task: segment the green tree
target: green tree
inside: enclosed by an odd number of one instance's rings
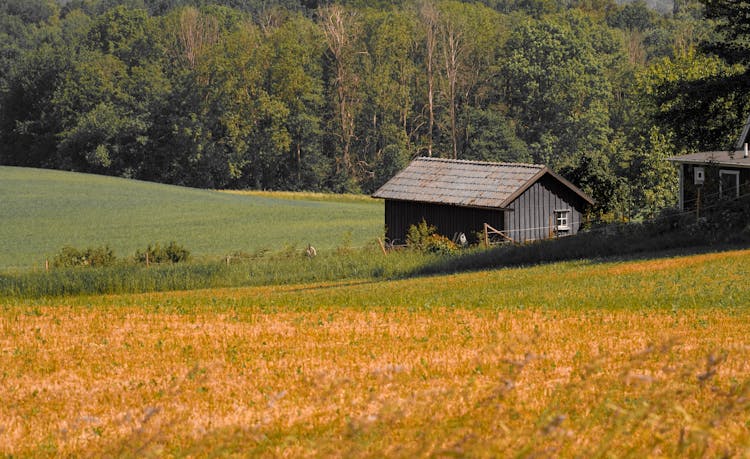
[[[525,19],[517,24],[506,45],[507,63],[504,74],[508,85],[509,115],[519,123],[519,131],[530,147],[535,160],[555,167],[566,163],[576,152],[604,150],[611,134],[609,113],[612,88],[607,76],[607,68],[620,57],[618,43],[610,32],[579,12],[546,17],[544,21]]]
[[[476,98],[481,97],[480,84],[496,77],[500,70],[495,67],[500,46],[503,42],[501,27],[503,23],[497,13],[480,5],[474,5],[452,1],[446,1],[439,4],[439,13],[437,40],[440,59],[439,72],[439,86],[443,104],[447,107],[447,120],[444,125],[449,138],[450,157],[457,159],[462,148],[463,139],[461,134],[462,128],[459,121],[463,107],[477,102]]]
[[[357,131],[356,122],[362,108],[363,99],[362,82],[362,60],[367,59],[361,37],[362,30],[358,13],[350,8],[335,4],[318,9],[318,21],[326,39],[327,49],[326,53],[330,75],[328,79],[329,100],[331,101],[330,115],[328,119],[331,127],[329,132],[335,140],[330,143],[334,152],[335,172],[332,182],[333,187],[338,190],[355,190],[359,188],[357,178],[358,172],[358,164],[353,156],[352,147]]]
[[[515,131],[514,123],[501,114],[500,110],[496,108],[487,109],[467,107],[462,115],[467,118],[462,124],[466,126],[465,138],[466,136],[463,158],[485,161],[510,162],[531,162],[532,158],[524,141],[518,138]]]
[[[673,130],[677,145],[691,149],[732,148],[733,141],[738,137],[750,109],[750,97],[747,92],[750,78],[750,3],[724,0],[706,0],[704,14],[709,23],[714,25],[714,33],[703,38],[701,50],[709,56],[696,52],[689,42],[673,60],[664,62],[665,67],[675,67],[677,71],[662,77],[662,83],[653,90],[658,104],[657,121]]]
[[[381,169],[391,169],[396,164],[403,164],[403,159],[411,157],[411,131],[413,123],[414,89],[413,83],[417,70],[415,63],[416,39],[416,20],[412,12],[386,11],[369,10],[363,20],[365,25],[363,39],[367,50],[363,78],[367,98],[360,113],[357,136],[358,161],[361,166],[361,180],[364,190],[372,191],[383,183]]]
[[[726,149],[732,148],[741,130],[748,113],[747,108],[748,99],[743,88],[745,73],[742,66],[727,66],[720,58],[702,55],[693,50],[672,59],[668,58],[657,60],[643,73],[639,75],[639,85],[649,97],[653,108],[648,111],[655,123],[669,128],[674,134],[674,141],[677,148],[690,150],[715,148]]]
[[[323,93],[322,56],[326,46],[322,32],[313,21],[298,15],[293,15],[268,32],[269,43],[272,48],[267,80],[270,93],[288,109],[288,115],[283,122],[286,130],[290,136],[289,149],[280,153],[275,186],[290,189],[320,189],[326,176],[330,174],[329,163],[321,151],[322,120],[321,116],[324,105]]]
[[[633,162],[635,182],[632,184],[634,208],[638,210],[639,216],[647,218],[653,218],[663,209],[676,206],[679,187],[677,170],[675,166],[666,160],[674,154],[673,142],[669,134],[662,133],[658,127],[652,127],[646,140],[635,157]]]
[[[588,194],[596,201],[592,211],[597,220],[607,221],[622,220],[630,217],[629,189],[625,178],[617,175],[613,169],[610,160],[604,154],[595,152],[579,152],[568,165],[558,170],[561,174]]]

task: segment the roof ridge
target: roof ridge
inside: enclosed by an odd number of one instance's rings
[[[416,160],[421,160],[452,163],[471,164],[481,165],[500,166],[529,167],[528,168],[542,169],[546,167],[545,165],[528,163],[496,162],[473,160],[465,160],[445,158],[420,156],[413,159]]]

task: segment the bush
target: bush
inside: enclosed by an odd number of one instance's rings
[[[407,233],[407,246],[412,249],[429,253],[454,253],[457,249],[457,245],[446,237],[436,233],[436,227],[429,225],[424,219],[417,225],[411,225]]]
[[[136,251],[134,258],[137,263],[146,263],[147,259],[149,263],[178,263],[188,261],[190,257],[190,253],[187,249],[173,241],[163,248],[159,243],[152,245],[150,243],[144,251]]]
[[[60,252],[53,258],[53,267],[99,267],[110,266],[116,263],[117,259],[114,253],[110,248],[106,246],[94,248],[88,248],[81,250],[68,246],[62,248]]]
[[[438,234],[432,234],[425,239],[423,251],[431,253],[448,254],[454,253],[458,250],[458,246],[456,244],[446,237]]]

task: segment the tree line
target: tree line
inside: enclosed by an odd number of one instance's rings
[[[229,0],[0,0],[0,164],[54,168],[119,176],[197,187],[372,192],[417,155],[493,161],[547,163],[597,199],[596,213],[607,219],[647,216],[676,203],[677,177],[665,157],[700,147],[721,147],[742,129],[748,98],[742,91],[745,62],[722,55],[714,45],[730,41],[720,24],[733,12],[719,11],[716,5],[680,0],[669,13],[657,13],[641,1],[620,5],[608,0],[383,0],[379,1]],[[709,80],[715,84],[712,101],[702,95]],[[689,117],[702,112],[714,117],[698,123]],[[723,91],[728,77],[735,78],[735,92]]]

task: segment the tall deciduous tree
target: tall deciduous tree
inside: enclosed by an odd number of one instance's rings
[[[322,32],[310,19],[294,15],[268,31],[267,37],[272,48],[268,79],[268,85],[272,95],[287,107],[289,114],[284,123],[290,136],[290,147],[283,162],[284,166],[277,180],[278,184],[289,189],[319,189],[322,185],[323,179],[328,173],[328,163],[321,151],[322,120],[321,116],[324,106],[323,92],[322,55],[326,46]]]
[[[434,33],[435,50],[437,55],[435,61],[435,74],[439,99],[436,104],[428,98],[431,119],[436,109],[441,109],[436,118],[438,125],[448,138],[447,157],[458,158],[462,155],[466,126],[460,122],[469,118],[461,116],[464,106],[481,105],[484,93],[479,86],[483,84],[495,84],[497,73],[497,54],[504,40],[501,36],[503,24],[499,14],[481,5],[463,3],[455,1],[444,1],[433,5],[427,4],[422,7],[422,21],[429,35]],[[430,75],[428,75],[428,95],[432,96],[433,92],[430,88]],[[427,42],[428,48],[431,42],[428,38]]]
[[[609,105],[612,89],[606,75],[606,69],[618,52],[618,40],[580,12],[571,12],[546,18],[542,21],[527,18],[515,27],[506,46],[508,60],[505,72],[509,88],[510,115],[519,122],[523,138],[532,148],[535,161],[557,166],[564,164],[578,152],[604,149],[610,136]]]
[[[343,175],[346,181],[357,176],[351,150],[356,133],[356,119],[362,104],[361,89],[361,75],[358,63],[360,54],[365,53],[360,40],[361,27],[357,11],[335,4],[318,9],[319,22],[325,37],[333,74],[330,81],[333,103],[334,123],[340,154],[336,159],[336,175]]]
[[[743,1],[705,0],[705,17],[715,23],[715,33],[703,42],[702,49],[720,59],[707,59],[690,47],[665,65],[674,64],[677,71],[671,76],[665,76],[661,85],[654,89],[659,103],[659,108],[656,119],[676,132],[675,141],[679,146],[691,148],[733,148],[733,141],[741,131],[744,121],[750,112],[750,95],[747,90],[750,85],[750,3]]]
[[[435,127],[435,71],[436,61],[437,39],[439,19],[439,12],[435,4],[434,0],[422,0],[419,5],[419,11],[421,23],[424,30],[424,64],[426,72],[427,109],[428,113],[427,142],[427,153],[430,158],[433,152],[433,138]]]
[[[371,190],[381,184],[375,178],[379,175],[375,171],[383,166],[384,162],[388,164],[402,164],[410,155],[410,126],[412,122],[413,92],[413,82],[416,75],[416,66],[414,62],[414,53],[416,44],[415,31],[415,18],[410,12],[388,11],[371,11],[364,16],[365,29],[363,40],[367,48],[366,64],[363,79],[363,89],[367,97],[360,114],[357,148],[359,153],[359,161],[365,173],[362,182],[366,190]]]

